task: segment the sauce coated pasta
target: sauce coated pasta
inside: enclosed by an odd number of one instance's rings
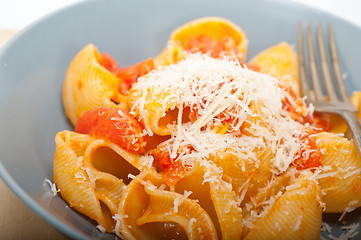
[[[247,37],[241,28],[226,19],[215,17],[205,17],[190,22],[174,30],[164,50],[157,56],[129,67],[120,68],[109,54],[101,54],[93,44],[86,45],[75,57],[70,65],[64,81],[63,100],[66,114],[75,127],[75,131],[63,130],[55,136],[54,179],[64,200],[74,209],[96,221],[99,229],[115,234],[125,239],[319,239],[323,213],[343,213],[348,209],[361,207],[361,161],[353,141],[341,135],[348,129],[331,117],[314,114],[312,106],[307,106],[300,93],[298,74],[297,55],[289,44],[283,42],[260,53],[250,61],[246,61]],[[358,103],[361,96],[357,92],[353,97],[353,102]]]

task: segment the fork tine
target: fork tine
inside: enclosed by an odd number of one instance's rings
[[[312,35],[310,24],[308,24],[307,27],[307,40],[308,50],[309,62],[311,77],[313,85],[314,90],[315,92],[315,96],[316,100],[322,101],[324,100],[322,90],[320,84],[317,67],[314,50],[313,44]]]
[[[338,86],[340,90],[340,94],[343,101],[349,101],[348,93],[347,92],[342,75],[341,70],[339,63],[337,51],[334,36],[332,26],[330,23],[328,26],[329,39],[330,45],[331,55],[335,76]]]
[[[337,77],[337,82],[339,86],[343,100],[324,101],[323,96],[318,76],[314,49],[313,47],[312,34],[310,24],[307,25],[307,39],[309,63],[310,71],[313,84],[314,92],[316,95],[316,100],[311,99],[310,103],[314,104],[314,108],[316,112],[336,114],[342,117],[345,121],[355,142],[359,156],[361,156],[361,125],[359,120],[355,114],[358,110],[352,104],[348,99],[348,96],[344,84],[336,51],[336,46],[331,25],[329,25],[329,37],[332,62],[334,66],[335,74]],[[298,28],[298,43],[300,75],[302,87],[303,91],[308,85],[304,78],[307,78],[305,69],[306,65],[303,50],[303,45],[302,26],[299,21]],[[327,58],[325,53],[324,40],[320,23],[318,26],[318,38],[320,51],[320,55],[325,55],[321,57],[321,61],[325,62]],[[331,75],[327,64],[328,75]]]
[[[308,81],[306,75],[305,62],[303,44],[303,35],[302,24],[301,20],[298,24],[298,54],[299,68],[301,87],[301,91],[303,96],[306,96],[311,98],[311,100],[315,100],[313,98],[314,97],[309,95],[310,92],[309,91],[310,89]]]
[[[323,36],[322,27],[320,23],[319,23],[317,27],[317,31],[318,41],[320,56],[320,60],[323,76],[323,77],[328,95],[330,101],[338,101],[338,99],[336,93],[335,93],[329,68],[326,53],[325,44]]]

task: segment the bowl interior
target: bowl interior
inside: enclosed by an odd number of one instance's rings
[[[33,24],[18,34],[4,47],[0,53],[0,172],[3,179],[21,200],[58,229],[70,237],[78,239],[92,238],[97,239],[114,239],[114,235],[101,233],[95,229],[95,223],[72,210],[59,196],[54,196],[43,179],[52,179],[52,164],[55,147],[54,138],[57,131],[73,128],[64,115],[61,96],[62,84],[68,65],[77,52],[88,43],[94,43],[101,52],[108,52],[115,58],[120,66],[126,66],[157,55],[164,47],[171,32],[176,27],[196,18],[206,16],[221,16],[233,21],[245,31],[249,39],[248,60],[259,51],[285,40],[296,47],[296,28],[299,20],[315,24],[319,22],[333,24],[343,72],[347,74],[346,82],[349,92],[361,89],[361,83],[358,79],[361,74],[361,69],[358,65],[358,58],[361,54],[361,48],[356,47],[361,41],[361,30],[356,26],[333,16],[305,6],[287,1],[256,0],[252,1],[227,0],[223,1],[211,0],[193,0],[172,1],[164,0],[142,1],[111,0],[103,1],[99,0],[82,2],[52,14]],[[344,218],[348,223],[361,222],[361,211],[357,210]],[[334,226],[338,226],[338,215],[325,215],[325,221]],[[334,227],[334,234],[340,233],[338,227]]]

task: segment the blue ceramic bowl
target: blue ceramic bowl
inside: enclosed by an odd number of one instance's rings
[[[216,0],[154,0],[150,1],[140,0],[101,0],[82,2],[57,12],[33,24],[18,34],[1,49],[0,57],[0,175],[6,183],[22,201],[48,222],[68,236],[75,239],[114,239],[115,235],[101,233],[95,229],[96,224],[69,208],[60,196],[53,196],[49,187],[44,183],[44,179],[52,179],[52,170],[53,154],[55,149],[54,138],[58,131],[72,128],[64,114],[61,96],[62,85],[66,70],[71,60],[82,47],[91,42],[95,44],[100,51],[110,53],[121,66],[130,65],[147,58],[156,56],[164,47],[171,31],[178,26],[196,18],[206,16],[221,16],[233,21],[244,29],[250,40],[248,54],[248,58],[270,46],[283,41],[296,45],[296,29],[298,21],[314,23],[332,23],[334,27],[342,68],[347,75],[346,83],[349,91],[361,89],[361,68],[359,62],[361,55],[361,32],[360,28],[341,19],[311,8],[284,0],[255,0],[251,1],[229,0],[220,1]],[[340,234],[338,219],[339,215],[325,215],[324,220],[333,227],[335,236]],[[346,223],[361,222],[361,211],[357,210],[345,216]],[[354,238],[361,238],[361,233]]]

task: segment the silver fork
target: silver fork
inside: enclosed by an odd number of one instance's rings
[[[300,71],[301,88],[303,96],[306,96],[306,101],[313,104],[317,112],[336,114],[340,116],[344,119],[355,142],[360,157],[361,155],[361,125],[355,114],[358,110],[351,103],[345,86],[340,67],[338,57],[333,31],[331,24],[328,25],[328,34],[330,50],[330,57],[334,72],[334,78],[339,90],[339,97],[336,93],[332,79],[329,64],[327,57],[321,24],[319,23],[317,27],[317,34],[319,53],[319,59],[322,71],[323,79],[327,94],[323,94],[322,88],[319,76],[313,43],[310,24],[307,25],[307,35],[308,57],[310,75],[312,80],[313,90],[311,90],[308,80],[306,70],[304,51],[302,23],[300,22],[298,26],[298,51]]]

